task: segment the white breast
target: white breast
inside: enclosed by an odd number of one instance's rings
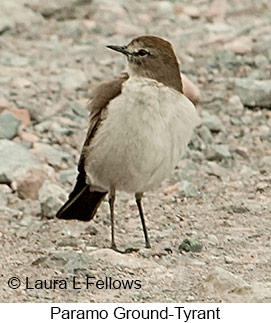
[[[200,122],[194,106],[184,95],[153,80],[146,78],[140,78],[132,77],[126,82],[120,95],[110,102],[108,109],[108,117],[101,124],[87,151],[85,167],[89,183],[108,191],[110,187],[129,192],[143,192],[159,185],[161,181],[170,176],[181,157],[190,138],[193,130]]]

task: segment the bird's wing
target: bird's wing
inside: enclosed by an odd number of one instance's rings
[[[93,90],[90,98],[89,105],[90,115],[89,126],[87,134],[82,150],[78,165],[78,171],[79,173],[73,190],[70,194],[68,200],[57,213],[56,217],[63,219],[76,219],[84,221],[88,221],[92,219],[95,214],[97,209],[105,196],[107,192],[90,191],[90,186],[86,183],[85,160],[85,155],[84,153],[85,149],[90,143],[99,127],[99,125],[105,116],[107,107],[110,101],[121,94],[123,84],[129,77],[127,73],[123,73],[121,76],[109,82],[103,83]]]

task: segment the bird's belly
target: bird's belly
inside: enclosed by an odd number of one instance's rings
[[[162,180],[169,176],[176,165],[176,155],[180,156],[180,146],[175,147],[169,132],[164,127],[164,125],[159,118],[152,118],[150,123],[148,117],[146,122],[141,119],[133,118],[133,124],[118,124],[118,127],[111,127],[105,122],[99,132],[95,137],[86,157],[86,164],[85,169],[92,184],[107,190],[113,187],[117,190],[129,192],[142,192],[158,186]]]

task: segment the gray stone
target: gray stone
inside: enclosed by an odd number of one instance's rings
[[[0,115],[0,139],[10,139],[14,138],[17,134],[19,126],[21,123],[21,121],[9,113],[5,113]]]
[[[234,92],[240,97],[242,102],[245,106],[254,107],[258,106],[259,107],[267,108],[271,108],[271,80],[257,80],[241,78],[236,78],[234,81]]]
[[[78,175],[77,167],[75,167],[73,168],[61,171],[59,174],[60,176],[60,180],[63,185],[69,184],[72,185],[75,183],[77,175]]]
[[[200,287],[199,289],[203,295],[207,295],[212,297],[216,296],[220,297],[228,294],[233,302],[234,296],[249,293],[251,289],[248,284],[244,281],[238,276],[231,273],[219,267],[216,267],[212,270],[211,270],[204,283]]]
[[[81,272],[84,272],[89,271],[88,259],[86,255],[76,251],[70,250],[66,250],[62,251],[57,251],[52,253],[47,257],[41,257],[35,260],[32,264],[35,265],[39,265],[45,267],[57,267],[63,267],[66,272],[68,273],[77,274]]]
[[[218,132],[223,130],[223,126],[221,120],[215,115],[209,115],[205,117],[204,117],[202,121],[202,124],[206,126],[210,131]]]
[[[17,143],[4,139],[0,140],[0,183],[9,183],[16,179],[16,171],[22,170],[26,171],[33,166],[38,164],[37,160],[36,160],[31,152],[21,144]]]
[[[229,146],[224,144],[214,144],[210,146],[208,151],[207,154],[207,159],[210,160],[217,160],[219,161],[225,159],[231,158],[231,154],[229,148]]]
[[[45,161],[49,164],[53,166],[60,166],[65,162],[69,161],[72,157],[68,153],[61,151],[60,151],[49,145],[44,143],[35,143],[33,147],[33,151],[39,159]]]
[[[209,244],[214,246],[219,244],[219,240],[218,239],[215,235],[211,234],[209,234],[207,238],[208,240],[208,242]]]
[[[87,83],[87,78],[85,74],[82,70],[78,69],[72,69],[70,68],[65,70],[62,74],[58,75],[57,79],[63,89],[70,90],[76,90],[83,89],[86,87]]]
[[[260,54],[256,56],[255,59],[255,63],[257,67],[262,68],[262,69],[267,67],[269,64],[268,59],[262,54]]]
[[[202,250],[203,246],[203,245],[199,240],[191,238],[185,238],[181,243],[179,247],[179,251],[182,252],[182,251],[189,252],[200,252]]]
[[[54,218],[56,213],[66,199],[67,194],[64,190],[54,183],[48,180],[46,180],[43,184],[39,191],[39,199],[41,206],[42,213],[45,217],[50,218]]]
[[[0,189],[0,208],[8,206],[7,205],[7,198],[3,191]]]
[[[179,186],[179,195],[183,197],[195,197],[199,196],[200,193],[199,192],[191,183],[186,180],[182,180]]]
[[[202,125],[197,131],[199,135],[205,143],[209,144],[213,142],[213,137],[209,129],[206,125]]]
[[[228,174],[228,173],[227,169],[224,168],[219,165],[215,162],[214,161],[210,161],[208,162],[207,163],[208,167],[207,172],[209,175],[214,175],[221,179],[227,176]]]
[[[34,13],[34,11],[29,8],[25,5],[24,1],[5,0],[1,0],[0,3],[0,31],[5,31],[13,28],[17,24],[25,24],[31,22],[39,22],[43,21],[42,17],[39,15]]]

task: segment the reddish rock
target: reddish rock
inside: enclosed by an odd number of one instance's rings
[[[30,124],[31,120],[30,116],[30,112],[26,109],[8,108],[9,109],[4,109],[3,112],[7,112],[11,114],[15,117],[20,120],[23,125],[26,126]]]
[[[29,132],[21,131],[19,134],[20,137],[22,141],[30,142],[31,143],[35,143],[39,141],[39,137],[38,136],[34,134]]]
[[[224,45],[224,48],[233,52],[236,54],[238,54],[243,55],[252,51],[253,43],[251,37],[247,36],[243,36],[238,38]]]
[[[20,88],[31,87],[33,84],[28,80],[24,78],[19,77],[17,78],[12,80],[11,85],[12,86],[16,88]]]
[[[45,180],[52,177],[53,171],[51,167],[46,166],[48,167],[41,167],[43,168],[36,167],[31,169],[18,179],[17,184],[17,188],[18,196],[23,199],[27,199],[28,198],[33,200],[37,200],[38,198],[38,193]]]
[[[185,74],[182,74],[183,90],[184,95],[191,101],[192,101],[196,106],[199,101],[200,97],[200,92],[198,88],[195,84],[195,83],[190,80]]]

